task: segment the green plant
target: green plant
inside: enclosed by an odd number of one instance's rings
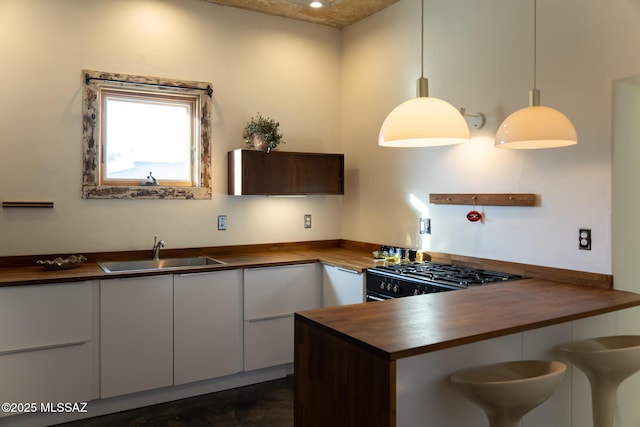
[[[262,139],[266,145],[264,148],[268,152],[276,148],[280,143],[284,143],[282,140],[282,134],[278,133],[279,123],[272,119],[264,117],[259,113],[256,117],[252,117],[245,127],[242,135],[248,147],[253,148],[262,148],[256,145],[256,139]]]

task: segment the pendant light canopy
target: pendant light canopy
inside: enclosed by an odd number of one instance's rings
[[[404,102],[391,111],[382,124],[379,135],[378,142],[379,146],[398,147],[423,147],[449,145],[456,144],[468,141],[470,137],[468,125],[460,112],[450,104],[440,99],[428,96],[428,81],[424,76],[423,68],[424,60],[424,0],[422,0],[421,21],[421,63],[422,71],[421,76],[417,81],[417,97]]]
[[[577,133],[571,121],[561,112],[553,108],[540,105],[540,92],[536,87],[536,28],[537,0],[534,1],[534,86],[529,95],[529,106],[516,111],[507,117],[497,130],[495,141],[495,147],[519,149],[534,149],[563,147],[577,144]]]

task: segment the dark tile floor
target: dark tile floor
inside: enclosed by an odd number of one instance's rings
[[[61,427],[106,427],[119,426],[142,427],[197,427],[201,426],[228,427],[282,427],[293,426],[293,375],[284,378],[234,389],[146,407],[59,425]]]

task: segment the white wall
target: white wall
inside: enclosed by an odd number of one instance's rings
[[[140,249],[151,248],[154,233],[166,240],[168,248],[331,239],[340,238],[340,196],[319,196],[303,198],[232,197],[226,195],[227,181],[226,152],[242,146],[241,131],[249,118],[259,112],[280,121],[286,151],[340,152],[339,115],[340,32],[336,29],[268,16],[196,0],[0,0],[0,201],[54,201],[54,209],[0,209],[0,256]],[[213,168],[214,196],[211,201],[147,200],[81,200],[82,158],[81,90],[83,69],[212,82],[214,90],[213,137]],[[216,231],[216,217],[222,213],[228,216],[228,231]],[[313,229],[303,229],[303,214],[313,214]]]
[[[342,139],[347,161],[347,192],[343,207],[342,238],[416,247],[419,210],[410,201],[412,195],[423,204],[432,220],[433,233],[426,247],[435,251],[611,274],[611,146],[612,84],[615,79],[639,73],[640,5],[637,0],[585,1],[580,0],[538,1],[538,30],[537,85],[542,94],[542,103],[561,110],[573,121],[579,136],[578,146],[550,150],[510,151],[492,147],[496,129],[507,114],[527,105],[529,89],[533,86],[533,1],[492,0],[476,1],[425,0],[425,76],[429,78],[430,93],[470,112],[483,112],[488,117],[485,129],[472,131],[472,142],[461,146],[413,149],[394,149],[377,146],[377,130],[390,110],[404,100],[415,96],[415,79],[420,76],[420,0],[403,0],[378,14],[344,30],[342,80]],[[510,207],[476,207],[487,215],[485,224],[468,222],[465,216],[471,206],[429,205],[429,193],[535,193],[541,197],[541,206],[532,208]],[[593,251],[578,251],[578,228],[592,228]]]
[[[1,0],[0,5],[0,94],[0,200],[54,200],[53,210],[0,209],[0,256],[46,253],[145,249],[157,233],[173,248],[340,238],[416,247],[418,219],[422,214],[432,218],[433,233],[423,246],[436,251],[611,274],[612,270],[612,81],[640,73],[638,49],[640,8],[639,0],[612,0],[605,2],[539,0],[538,5],[538,84],[543,102],[569,115],[581,139],[577,146],[551,150],[511,151],[492,148],[496,128],[507,114],[526,105],[532,82],[532,2],[505,0],[466,1],[426,0],[425,76],[429,78],[431,95],[488,116],[486,128],[472,131],[473,140],[466,145],[425,149],[390,149],[376,146],[378,128],[392,107],[415,95],[415,80],[420,74],[420,0],[403,0],[343,31],[221,6],[197,0],[60,0]],[[210,81],[214,87],[214,195],[212,201],[81,200],[81,72],[83,68],[165,77]],[[242,146],[240,133],[247,119],[257,112],[279,119],[285,138],[284,150],[346,153],[346,196],[323,196],[294,199],[255,197],[234,198],[226,195],[226,151]],[[468,222],[464,216],[471,207],[429,205],[428,194],[450,192],[526,192],[540,195],[541,207],[476,207],[486,215],[485,224]],[[593,251],[577,250],[577,232],[582,226],[593,229]],[[214,230],[218,214],[228,214],[228,231]],[[302,215],[313,214],[313,229],[302,228]]]

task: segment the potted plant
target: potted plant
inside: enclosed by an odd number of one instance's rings
[[[275,149],[280,143],[284,143],[282,140],[282,134],[278,133],[279,122],[277,122],[272,119],[264,117],[258,113],[257,117],[252,117],[243,130],[243,137],[248,147],[259,150],[265,150],[267,153]]]

